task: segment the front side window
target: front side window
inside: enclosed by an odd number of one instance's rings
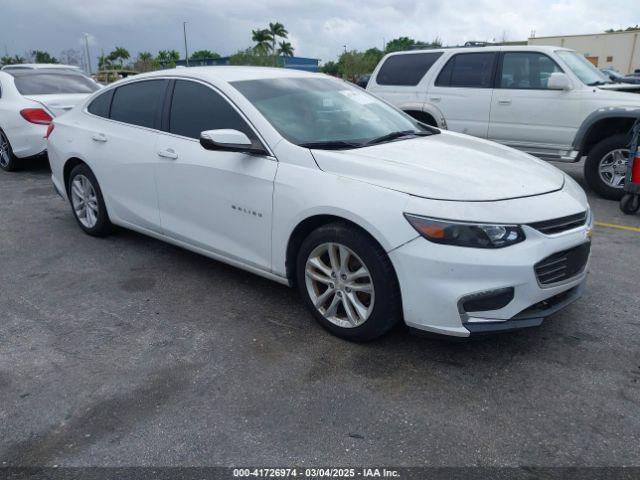
[[[309,78],[280,78],[242,81],[232,82],[232,85],[254,105],[283,137],[295,144],[312,148],[331,148],[332,143],[337,148],[356,148],[390,134],[394,136],[400,132],[410,132],[418,134],[429,134],[433,132],[406,115],[366,92],[343,81],[329,78]]]
[[[440,86],[470,88],[491,88],[496,53],[486,52],[488,53],[477,53],[457,54],[450,59],[440,73],[435,83],[436,86]]]
[[[508,52],[503,56],[499,87],[505,89],[547,89],[548,81],[552,73],[562,71],[554,61],[545,54],[534,52]]]
[[[442,54],[442,52],[427,53],[401,54],[388,57],[378,72],[376,79],[376,83],[380,85],[409,86],[413,86],[417,85],[428,71]]]
[[[110,118],[119,121],[130,124],[151,128],[159,128],[159,113],[163,102],[167,81],[165,80],[150,80],[131,83],[117,88],[114,93],[111,105]]]
[[[73,94],[93,93],[100,88],[98,84],[91,79],[81,74],[70,72],[52,72],[33,70],[16,71],[10,73],[14,76],[14,83],[19,93],[23,95]]]
[[[239,114],[222,96],[208,87],[197,82],[178,80],[175,84],[171,105],[169,124],[169,132],[191,138],[198,139],[202,131],[218,129],[234,129],[243,132],[252,140],[256,140],[256,135]]]
[[[611,83],[607,76],[601,72],[590,62],[583,56],[574,51],[564,50],[558,50],[556,53],[572,72],[584,83],[590,86],[594,86]]]

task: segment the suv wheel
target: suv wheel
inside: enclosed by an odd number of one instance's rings
[[[86,233],[93,236],[104,236],[111,232],[113,227],[108,217],[106,208],[98,182],[91,170],[87,165],[82,164],[73,168],[69,177],[68,186],[68,194],[74,216],[82,230]]]
[[[601,141],[592,148],[588,156],[584,166],[584,173],[587,184],[597,193],[602,197],[614,200],[619,200],[624,193],[624,186],[626,173],[629,162],[629,137],[625,134],[618,134],[607,138]]]
[[[13,153],[10,143],[4,132],[0,129],[0,169],[7,171],[13,171],[17,169],[18,165],[18,160]]]
[[[297,257],[297,285],[306,304],[320,324],[335,335],[353,341],[369,341],[386,334],[401,318],[401,304],[399,288],[394,270],[386,253],[375,241],[359,229],[343,223],[333,223],[318,228],[304,240]]]

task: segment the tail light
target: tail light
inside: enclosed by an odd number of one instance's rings
[[[631,176],[631,182],[635,184],[640,184],[640,153],[636,155],[633,161]]]
[[[44,125],[48,125],[52,121],[52,117],[43,109],[39,108],[28,108],[20,111],[20,113],[23,118],[31,123]]]
[[[48,125],[46,133],[44,138],[47,139],[49,138],[55,127],[55,124],[52,122]]]

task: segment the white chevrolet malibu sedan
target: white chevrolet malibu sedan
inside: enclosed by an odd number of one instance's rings
[[[79,107],[55,121],[47,141],[55,188],[67,200],[80,228],[90,235],[105,235],[116,225],[141,232],[299,289],[306,304],[323,327],[344,338],[357,341],[374,340],[400,321],[417,330],[461,337],[535,326],[579,297],[587,274],[592,216],[583,190],[561,171],[526,154],[490,142],[425,126],[358,87],[327,76],[282,69],[242,67],[202,67],[154,72],[118,82],[98,92]]]

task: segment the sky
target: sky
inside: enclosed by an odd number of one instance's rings
[[[526,40],[534,30],[536,36],[601,32],[608,28],[623,28],[640,23],[640,0],[539,0],[361,0],[346,1],[282,0],[0,0],[0,53],[19,54],[35,49],[46,50],[56,57],[64,50],[83,48],[82,35],[87,32],[94,70],[97,56],[103,51],[108,53],[116,46],[125,47],[135,58],[136,52],[176,49],[184,56],[183,21],[187,21],[188,51],[207,49],[226,55],[251,46],[251,30],[267,26],[269,22],[278,21],[285,25],[296,55],[320,59],[324,62],[335,59],[345,48],[363,50],[375,46],[382,49],[384,42],[402,35],[429,42],[438,36],[445,45],[461,44],[469,40]]]

